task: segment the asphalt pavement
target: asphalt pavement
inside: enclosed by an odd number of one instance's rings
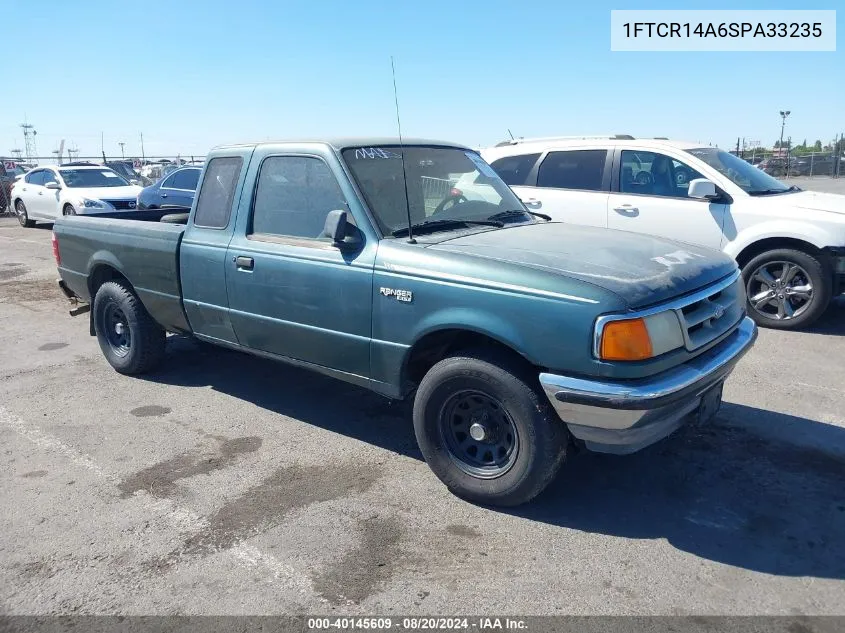
[[[765,331],[726,385],[724,406],[713,425],[685,427],[663,442],[632,456],[573,455],[551,487],[534,503],[508,512],[468,504],[450,495],[425,465],[415,444],[408,409],[363,390],[301,370],[171,337],[165,367],[143,379],[120,376],[109,367],[87,329],[87,316],[71,318],[57,288],[49,226],[25,229],[9,218],[0,219],[0,607],[3,614],[365,614],[845,614],[845,302],[839,300],[810,332]]]

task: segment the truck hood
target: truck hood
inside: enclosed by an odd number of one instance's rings
[[[828,212],[845,215],[845,195],[826,193],[811,191],[802,191],[794,193],[776,196],[768,197],[769,202],[774,202],[779,206],[788,206],[794,208]],[[766,200],[767,197],[761,197],[760,200]]]
[[[81,198],[86,198],[100,200],[121,199],[121,200],[137,198],[143,187],[133,185],[117,187],[72,188],[64,189],[65,197],[69,200]]]
[[[732,273],[736,268],[735,262],[723,253],[679,242],[627,232],[559,223],[541,223],[516,226],[498,230],[480,232],[438,242],[429,248],[483,258],[498,262],[553,272],[601,287],[617,295],[632,308],[640,308],[672,299],[710,284]]]

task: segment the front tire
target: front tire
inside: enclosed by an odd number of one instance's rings
[[[110,281],[101,285],[96,294],[93,304],[93,316],[95,331],[101,350],[111,366],[120,373],[128,375],[142,374],[151,370],[160,363],[164,356],[166,333],[152,318],[133,291],[121,282]]]
[[[75,208],[70,204],[68,204],[64,206],[63,211],[63,215],[66,216],[70,216],[77,215]]]
[[[748,297],[748,313],[759,326],[777,329],[797,329],[809,326],[819,318],[829,305],[832,293],[832,272],[827,264],[815,256],[802,251],[791,249],[777,249],[762,253],[743,266],[742,273]]]
[[[31,228],[35,225],[34,221],[28,218],[28,214],[25,205],[22,200],[18,200],[15,204],[15,208],[18,219],[21,226],[25,228]]]
[[[550,408],[544,396],[506,355],[481,350],[447,358],[435,364],[423,378],[417,391],[413,411],[415,434],[424,458],[434,473],[454,494],[471,502],[502,506],[515,506],[530,501],[552,481],[565,459],[569,438],[565,425]]]

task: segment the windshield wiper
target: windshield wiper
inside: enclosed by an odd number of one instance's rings
[[[748,195],[753,196],[760,196],[778,194],[787,192],[793,190],[798,190],[797,188],[793,189],[792,187],[784,189],[773,189],[755,190],[747,191]]]
[[[473,225],[492,226],[500,228],[504,226],[503,222],[490,220],[447,219],[439,219],[437,220],[429,220],[411,225],[414,234],[421,232],[426,232],[442,230],[448,230],[451,228],[458,228]],[[392,236],[396,237],[400,237],[409,233],[409,227],[402,227],[392,231]]]
[[[526,214],[546,220],[551,221],[551,216],[527,210],[508,210],[500,212],[488,217],[488,220],[504,220],[518,217]]]

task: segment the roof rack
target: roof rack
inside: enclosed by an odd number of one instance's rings
[[[600,139],[623,140],[634,140],[634,136],[626,134],[616,134],[608,135],[569,136],[559,136],[541,137],[527,138],[509,139],[496,144],[496,147],[515,145],[522,143],[533,142],[568,140],[587,140]]]

